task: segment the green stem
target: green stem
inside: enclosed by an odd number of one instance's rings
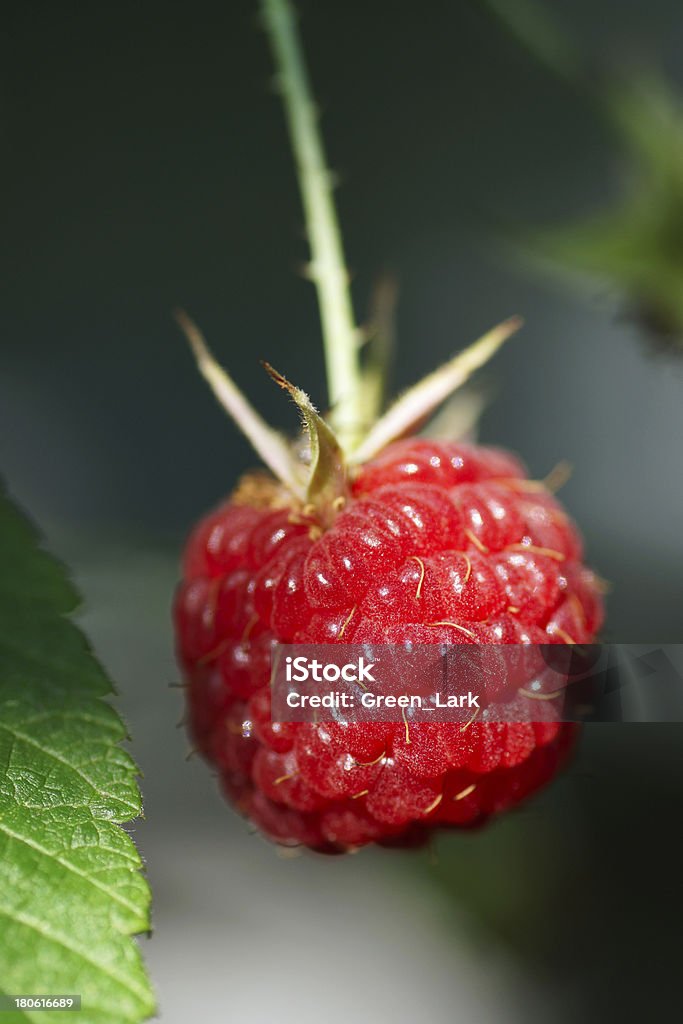
[[[362,426],[362,396],[357,334],[340,231],[332,193],[331,175],[326,165],[324,150],[294,14],[289,0],[261,0],[263,16],[278,71],[302,198],[312,258],[310,275],[316,286],[321,317],[329,397],[333,420],[342,446],[348,450],[357,443]]]

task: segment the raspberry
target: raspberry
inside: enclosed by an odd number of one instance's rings
[[[393,331],[395,286],[387,279],[376,288],[370,322],[358,328],[330,185],[293,11],[288,0],[269,0],[263,6],[297,163],[311,254],[308,272],[319,296],[330,413],[322,417],[302,391],[264,363],[273,380],[292,397],[301,415],[304,436],[292,445],[264,421],[212,355],[196,325],[181,311],[178,316],[204,378],[272,474],[248,474],[228,501],[200,522],[188,541],[174,610],[178,655],[187,686],[190,731],[197,748],[218,773],[229,801],[275,842],[337,854],[368,844],[416,846],[438,828],[471,828],[517,804],[554,776],[570,749],[576,728],[551,720],[549,704],[530,699],[523,686],[539,654],[533,644],[591,642],[603,621],[598,577],[583,565],[581,539],[548,487],[528,479],[522,465],[509,453],[453,440],[445,444],[414,438],[415,433],[522,324],[517,316],[502,322],[387,405],[383,391]],[[277,643],[490,644],[474,671],[493,691],[500,683],[499,663],[505,660],[515,711],[511,721],[500,720],[489,706],[486,721],[428,723],[272,721],[269,683],[273,649]],[[466,436],[475,423],[481,400],[474,393],[447,407],[450,438]],[[504,659],[496,645],[512,645]]]
[[[270,719],[270,656],[274,643],[464,643],[510,644],[591,642],[602,623],[599,579],[583,565],[579,533],[551,493],[527,477],[521,463],[504,451],[461,443],[439,443],[414,439],[394,442],[354,472],[345,502],[337,501],[332,517],[298,500],[275,481],[249,476],[233,497],[199,523],[187,543],[175,609],[178,654],[187,683],[191,735],[198,749],[219,773],[228,800],[275,842],[337,854],[370,843],[418,846],[437,828],[470,828],[519,803],[553,777],[573,744],[575,727],[553,721],[472,722],[466,730],[456,723],[412,724],[409,733],[397,723],[276,723]]]

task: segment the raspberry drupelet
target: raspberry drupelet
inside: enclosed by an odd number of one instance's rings
[[[419,845],[435,828],[472,827],[519,803],[554,776],[573,744],[575,726],[554,721],[533,721],[537,707],[530,708],[529,721],[422,724],[372,723],[276,723],[270,717],[271,651],[275,643],[474,643],[507,644],[586,643],[596,638],[603,616],[600,580],[583,563],[580,535],[556,499],[543,485],[529,479],[518,460],[504,451],[465,443],[439,443],[416,438],[395,442],[354,472],[346,498],[335,503],[335,515],[326,519],[264,474],[247,477],[232,497],[198,524],[187,543],[175,609],[178,654],[187,685],[190,731],[197,748],[218,773],[225,793],[240,812],[278,844],[303,845],[322,852],[345,852],[372,842],[393,845]]]

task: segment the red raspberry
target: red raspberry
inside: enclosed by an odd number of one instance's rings
[[[179,658],[187,681],[191,733],[200,752],[217,768],[229,800],[275,842],[338,853],[370,843],[414,845],[438,827],[471,827],[521,801],[555,775],[576,734],[573,725],[530,720],[511,723],[413,724],[408,738],[403,724],[273,723],[270,717],[270,654],[274,642],[550,643],[591,642],[602,622],[599,580],[583,565],[580,535],[558,503],[541,485],[528,480],[518,460],[503,451],[460,443],[443,444],[412,439],[394,443],[355,473],[347,503],[330,523],[319,520],[315,510],[296,502],[277,482],[250,476],[234,496],[200,523],[189,539],[175,611]]]

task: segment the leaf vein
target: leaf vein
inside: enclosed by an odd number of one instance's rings
[[[89,874],[47,849],[28,837],[12,830],[5,823],[0,820],[0,830],[10,838],[20,842],[49,859],[54,861],[106,894],[136,915],[140,916],[139,908],[132,902],[128,900],[114,889],[99,881],[94,877],[97,872]],[[138,873],[129,868],[122,866],[122,870],[126,870],[131,876]],[[111,866],[99,869],[103,871],[109,870]]]

